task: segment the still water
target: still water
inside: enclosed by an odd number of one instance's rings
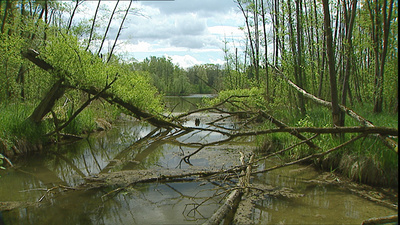
[[[119,187],[111,185],[108,187],[85,191],[63,191],[63,189],[53,187],[73,187],[85,183],[84,178],[101,173],[123,170],[157,169],[161,172],[168,169],[197,167],[220,169],[239,164],[239,151],[249,152],[255,147],[253,139],[245,139],[212,148],[206,148],[191,158],[192,166],[180,162],[182,155],[197,150],[186,146],[181,146],[167,140],[149,139],[145,141],[139,141],[155,128],[145,123],[127,121],[116,123],[112,130],[92,134],[87,138],[71,144],[46,147],[41,154],[30,156],[17,162],[16,168],[11,168],[0,172],[0,205],[21,205],[15,209],[2,211],[0,219],[5,224],[187,224],[202,224],[221,204],[223,195],[208,199],[221,191],[222,182],[179,182],[140,184],[111,195],[106,195]],[[294,193],[301,193],[303,197],[266,196],[255,199],[250,218],[254,224],[359,224],[365,219],[396,214],[396,210],[374,203],[351,193],[345,189],[331,185],[306,182],[317,178],[321,173],[310,167],[296,165],[256,176],[253,182],[272,186],[277,189],[285,188]],[[203,96],[190,96],[188,97],[165,97],[169,107],[173,108],[175,113],[195,109]],[[183,136],[178,139],[185,142],[206,141],[215,141],[222,138],[221,134],[202,132]],[[262,168],[277,164],[279,159],[274,159],[260,163],[259,167]],[[186,125],[194,127],[194,121],[188,121]],[[196,208],[201,202],[205,203]]]

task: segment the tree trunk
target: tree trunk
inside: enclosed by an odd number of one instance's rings
[[[298,33],[300,32],[299,28],[300,24],[299,26],[300,21],[297,21],[297,41],[294,35],[293,21],[292,17],[291,4],[291,0],[288,0],[288,8],[289,24],[291,51],[293,52],[291,53],[293,60],[294,76],[296,84],[302,88],[303,88],[302,76],[301,74],[302,69],[300,64],[298,63],[301,59],[301,44],[299,43],[301,38],[298,36],[302,35]],[[305,104],[303,96],[299,93],[297,93],[297,99],[298,103],[297,106],[300,110],[301,115],[305,115],[306,111]],[[297,7],[298,2],[296,0],[296,9]],[[299,17],[296,18],[299,19]],[[298,17],[297,13],[296,14]]]
[[[383,0],[383,6],[376,0],[374,1],[374,5],[368,0],[366,1],[369,12],[371,20],[372,40],[373,38],[374,48],[375,68],[374,107],[373,112],[378,113],[382,112],[383,108],[384,71],[385,64],[388,44],[388,39],[390,30],[390,26],[394,1],[390,0],[388,8],[387,0]],[[382,36],[382,31],[383,33],[383,39]],[[371,7],[374,6],[374,8]]]
[[[332,121],[334,126],[341,126],[341,116],[340,109],[338,103],[338,99],[337,82],[336,78],[335,59],[335,54],[333,46],[333,41],[331,24],[329,6],[329,0],[323,0],[324,18],[324,28],[326,40],[326,47],[328,59],[329,73],[331,93],[332,111]]]
[[[72,25],[73,17],[74,19],[75,14],[80,2],[79,1],[81,0],[76,0],[76,3],[70,18],[69,21],[67,29],[67,33],[68,33]]]
[[[264,47],[265,67],[266,76],[265,74],[266,80],[266,96],[267,102],[270,98],[270,81],[268,67],[268,46],[266,28],[266,22],[265,15],[266,13],[264,7],[264,1],[262,0],[261,3],[261,8],[262,12],[261,13],[263,25],[264,43]]]
[[[303,38],[304,34],[302,25],[303,21],[302,2],[302,0],[297,0],[295,1],[296,7],[296,16],[297,24],[296,22],[297,44],[296,61],[297,61],[296,65],[298,68],[298,78],[299,84],[301,88],[306,89],[306,81],[304,71],[303,54],[304,50],[303,45],[304,40]],[[302,116],[306,114],[305,100],[303,96],[301,94],[299,97],[299,105]]]
[[[65,91],[65,89],[62,85],[62,84],[64,80],[60,79],[55,83],[42,100],[39,105],[35,108],[34,112],[30,115],[29,119],[34,122],[36,123],[40,123],[45,115],[50,112],[58,99],[61,98]]]
[[[115,47],[120,34],[124,23],[126,18],[128,14],[133,0],[130,0],[130,2],[127,9],[126,8],[125,14],[120,25],[119,29],[117,34],[113,45],[110,51],[108,56],[107,63],[109,62],[111,58]]]
[[[4,15],[2,21],[1,29],[1,33],[4,33],[5,25],[7,21],[7,16],[8,18],[9,11],[11,8],[11,0],[6,0],[6,6],[4,10]]]
[[[256,61],[256,53],[254,43],[255,45],[255,43],[252,37],[251,33],[251,29],[248,12],[248,9],[245,10],[242,5],[241,1],[237,1],[239,7],[243,14],[245,18],[245,21],[248,34],[248,39],[250,44],[251,56],[252,63],[252,67],[254,70],[257,64]],[[247,54],[247,51],[246,52]]]
[[[255,66],[254,64],[255,70],[255,75],[258,86],[260,83],[259,72],[260,64],[259,66],[260,56],[260,44],[259,37],[258,18],[258,0],[255,0],[254,13],[254,19],[255,41],[254,46],[255,44]]]
[[[355,18],[356,12],[357,0],[353,0],[351,5],[351,9],[349,13],[347,7],[347,1],[345,0],[343,2],[345,21],[346,26],[345,29],[346,34],[345,35],[346,40],[345,49],[345,57],[346,59],[344,67],[343,88],[342,86],[341,104],[345,106],[346,106],[346,100],[349,87],[349,83],[350,73],[353,72],[353,67],[352,65],[354,64],[353,51],[352,36]],[[341,126],[345,126],[345,112],[341,112]]]
[[[110,17],[109,22],[108,24],[105,32],[100,46],[97,54],[99,56],[101,52],[103,45],[107,36],[108,31],[110,27],[112,20],[118,5],[119,1],[119,0],[116,3],[116,4]]]
[[[92,24],[89,37],[88,43],[86,48],[86,52],[89,49],[92,38],[93,33],[95,25],[95,23],[97,16],[99,8],[101,1],[102,0],[99,0],[96,8],[95,13]]]

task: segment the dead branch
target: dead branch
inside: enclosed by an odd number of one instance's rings
[[[261,110],[259,114],[268,120],[273,123],[277,126],[282,129],[287,128],[289,127],[284,123],[276,119],[269,114],[264,111]],[[290,134],[294,135],[295,136],[301,140],[306,140],[307,138],[299,133],[300,132],[291,132]],[[307,141],[306,143],[310,148],[315,149],[320,149],[320,147],[316,145],[312,142],[311,141]]]
[[[206,147],[213,146],[225,143],[239,137],[254,136],[265,134],[278,133],[288,133],[292,134],[307,133],[324,134],[347,133],[362,133],[363,135],[372,134],[380,134],[398,136],[398,129],[394,128],[380,127],[330,127],[326,128],[308,127],[287,127],[271,129],[255,131],[244,132],[230,133],[223,131],[214,129],[204,128],[197,128],[193,127],[192,130],[198,130],[212,132],[216,132],[228,137],[218,141],[207,143],[187,143],[190,145],[195,146],[199,146],[198,149],[188,155],[184,156],[181,161],[183,161],[190,164],[190,158]],[[309,143],[311,141],[305,138],[303,135],[300,139],[304,140]]]
[[[203,108],[195,110],[185,113],[183,113],[175,117],[175,119],[180,119],[188,116],[195,113],[207,111],[216,110],[219,112],[223,113],[227,113],[229,114],[232,112],[228,112],[218,108],[219,107],[220,107],[226,103],[231,103],[230,100],[234,98],[242,98],[251,97],[249,96],[245,96],[233,95],[216,104],[210,107]]]
[[[203,225],[217,225],[221,223],[221,222],[228,213],[228,212],[232,210],[234,205],[235,201],[240,198],[242,194],[240,190],[239,192],[239,189],[235,189],[235,190],[231,192],[231,193],[225,201],[223,205],[214,213],[212,217],[207,220]]]
[[[365,219],[362,223],[362,225],[376,225],[380,224],[393,223],[398,222],[398,215],[392,215],[390,216],[377,218],[373,218],[366,220]]]
[[[332,107],[332,103],[319,98],[307,92],[303,89],[299,87],[288,78],[277,68],[273,66],[272,67],[277,73],[282,78],[292,87],[299,92],[304,96],[321,105],[327,107],[331,109]],[[357,121],[363,126],[370,127],[375,127],[372,123],[344,105],[339,104],[339,107],[342,112],[344,112]],[[391,139],[385,134],[377,133],[379,134],[377,134],[384,143],[386,146],[395,151],[398,153],[398,145],[395,141]]]
[[[59,132],[60,131],[70,124],[90,103],[94,100],[98,99],[102,93],[103,93],[110,88],[111,88],[111,85],[116,81],[118,77],[118,73],[117,73],[112,81],[108,84],[108,81],[106,84],[104,88],[94,96],[93,97],[89,97],[89,98],[76,112],[75,110],[74,114],[69,118],[70,119],[60,126],[56,126],[56,129],[53,131],[45,135],[45,136],[49,136]],[[55,119],[56,121],[56,118]]]
[[[270,154],[268,155],[258,159],[250,163],[250,161],[248,164],[236,166],[219,172],[210,176],[209,178],[215,177],[216,176],[220,176],[223,174],[237,173],[238,172],[245,169],[246,167],[250,165],[254,166],[260,161],[265,160],[275,155],[280,154],[296,147],[319,136],[319,134],[317,134],[312,137],[308,139],[295,144],[286,148]]]
[[[280,168],[292,165],[303,162],[307,161],[313,158],[318,158],[326,155],[343,147],[363,137],[365,137],[365,134],[361,134],[351,139],[350,140],[339,145],[324,152],[312,154],[294,161],[293,161],[279,165],[262,170],[254,172],[252,173],[255,174],[262,173],[274,170]]]
[[[287,128],[272,129],[256,131],[244,132],[239,132],[230,136],[236,137],[249,136],[253,136],[261,134],[280,133],[284,132],[285,133],[313,133],[326,134],[349,133],[357,133],[372,134],[376,134],[389,135],[398,136],[398,129],[394,128],[384,127],[329,127],[325,128],[311,127],[285,127]]]

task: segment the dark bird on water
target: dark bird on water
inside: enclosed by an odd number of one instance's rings
[[[200,120],[201,119],[197,118],[195,120],[195,125],[198,126],[200,125]]]

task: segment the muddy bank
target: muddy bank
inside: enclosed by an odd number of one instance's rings
[[[125,115],[121,114],[115,121],[109,121],[103,118],[97,118],[93,121],[96,125],[94,130],[84,130],[78,135],[60,132],[53,137],[47,137],[45,135],[40,139],[33,142],[24,137],[16,137],[15,140],[4,140],[0,138],[0,153],[11,160],[17,157],[22,157],[27,156],[30,154],[41,153],[44,147],[54,144],[66,144],[83,139],[89,135],[87,134],[94,133],[109,130],[113,128],[113,123],[117,121],[132,121],[132,119]]]
[[[358,156],[352,155],[348,153],[344,153],[340,155],[329,155],[323,159],[314,161],[315,165],[325,171],[330,171],[334,170],[338,172],[343,176],[345,176],[351,180],[357,182],[364,184],[380,187],[387,187],[391,188],[398,189],[398,168],[383,169],[379,163],[371,157],[365,156]]]

